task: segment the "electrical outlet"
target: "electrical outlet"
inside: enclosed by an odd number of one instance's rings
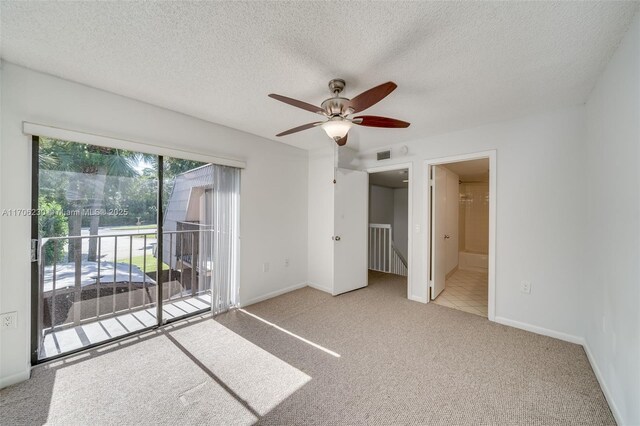
[[[4,329],[7,328],[17,328],[17,312],[8,312],[10,313],[5,313],[0,315],[0,328]]]
[[[290,263],[290,259],[289,258],[285,258],[284,261],[284,265],[285,267],[289,267]]]
[[[263,263],[263,272],[269,272],[269,264],[270,263],[267,262]]]
[[[531,283],[532,282],[523,280],[524,281],[521,281],[520,289],[521,287],[521,292],[526,294],[530,294],[531,290]]]

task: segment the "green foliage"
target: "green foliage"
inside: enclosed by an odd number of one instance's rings
[[[87,174],[95,174],[103,172],[111,176],[133,177],[137,174],[135,167],[139,162],[145,160],[154,161],[154,157],[130,151],[85,144],[41,137],[39,157],[41,169],[77,172]]]
[[[190,160],[186,160],[173,158],[164,158],[164,169],[163,173],[165,179],[169,179],[173,180],[176,176],[187,171],[200,167],[206,164],[202,162]]]
[[[96,207],[109,211],[128,211],[127,215],[99,215],[100,225],[134,225],[140,216],[143,222],[151,223],[155,222],[155,188],[149,188],[148,182],[138,184],[139,173],[137,167],[141,164],[155,165],[157,157],[129,151],[41,137],[40,142],[39,160],[40,164],[40,187],[42,193],[59,202],[65,210],[74,210],[87,211]],[[92,216],[85,215],[81,218],[83,227],[89,226]],[[128,207],[130,200],[136,206],[135,211]]]
[[[40,213],[38,220],[39,234],[41,238],[67,236],[69,229],[67,219],[62,210],[62,206],[57,202],[53,200],[48,200],[43,196],[39,196],[38,205]],[[44,256],[45,264],[49,264],[56,260],[56,262],[64,261],[65,256],[66,244],[66,240],[58,240],[55,244],[51,241],[47,242],[44,248]]]
[[[139,223],[146,225],[156,224],[157,214],[157,157],[130,151],[97,146],[41,137],[39,157],[40,165],[40,192],[49,200],[54,200],[66,211],[93,208],[100,193],[99,185],[103,191],[101,207],[107,211],[127,210],[127,215],[101,215],[99,226],[135,226]],[[172,158],[164,158],[163,209],[166,209],[173,187],[177,175],[207,164],[202,162]],[[83,228],[90,225],[91,216],[81,217]],[[103,180],[98,179],[102,175]]]
[[[104,197],[104,207],[107,209],[127,209],[128,214],[123,216],[105,216],[101,218],[101,225],[106,226],[135,226],[139,220],[142,225],[156,224],[157,213],[157,190],[158,186],[156,177],[149,174],[142,173],[133,178],[108,178],[105,188]]]

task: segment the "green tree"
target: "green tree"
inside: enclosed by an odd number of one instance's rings
[[[164,158],[164,169],[163,171],[165,179],[172,179],[176,176],[187,171],[189,171],[207,164],[202,162],[192,160],[188,160],[173,158]]]
[[[67,206],[76,214],[69,215],[69,235],[78,237],[81,233],[82,217],[85,209],[89,208],[92,213],[89,219],[90,224],[90,235],[98,235],[101,216],[99,213],[104,205],[105,188],[108,176],[131,177],[138,175],[136,167],[142,160],[154,162],[155,157],[129,151],[41,137],[40,142],[40,165],[42,169],[68,172],[68,182],[65,198]],[[81,243],[77,241],[69,247],[70,254],[77,262],[81,260]],[[94,261],[97,257],[97,239],[90,239],[88,259]]]
[[[43,238],[67,236],[69,230],[67,220],[63,212],[63,207],[57,202],[53,200],[48,200],[45,196],[40,196],[38,200],[39,209],[41,213],[38,217],[38,221],[39,235]],[[60,262],[64,261],[66,244],[62,240],[58,240],[54,243],[53,241],[46,242],[44,248],[44,259],[46,264],[52,263],[53,261]]]
[[[72,213],[68,218],[68,236],[81,236],[82,225],[89,226],[89,234],[93,236],[98,235],[100,225],[135,225],[139,219],[144,224],[153,224],[157,219],[156,197],[158,188],[157,157],[130,151],[96,146],[42,137],[40,141],[40,191],[50,200],[55,200],[63,209]],[[177,175],[202,166],[207,163],[168,157],[164,159],[163,209],[166,209]],[[81,241],[77,238],[69,247],[69,258],[77,263],[81,262]],[[103,216],[95,213],[103,208],[128,210],[128,216]],[[93,238],[89,242],[88,260],[95,261],[97,257],[97,239]],[[88,216],[84,215],[86,209],[94,213]]]
[[[164,159],[163,176],[164,180],[163,191],[163,211],[165,211],[172,193],[176,176],[186,172],[203,166],[209,164],[202,162],[169,157]]]

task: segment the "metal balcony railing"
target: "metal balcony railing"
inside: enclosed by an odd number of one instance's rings
[[[159,275],[162,283],[162,304],[210,293],[211,287],[211,239],[212,227],[200,225],[195,229],[183,229],[163,232],[164,243],[170,254],[158,268],[156,245],[157,237],[156,233],[125,233],[90,236],[77,236],[42,238],[39,250],[39,330],[44,334],[109,318],[129,312],[135,312],[157,306],[157,284]],[[95,257],[90,257],[89,253],[90,241],[96,241]]]

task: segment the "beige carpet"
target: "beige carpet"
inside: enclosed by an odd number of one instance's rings
[[[216,318],[199,318],[73,358],[36,368],[30,381],[0,391],[0,424],[30,424],[91,425],[113,424],[324,424],[399,424],[486,425],[616,424],[581,347],[497,324],[479,316],[433,304],[425,305],[407,300],[405,278],[372,273],[369,287],[336,298],[308,287]]]

